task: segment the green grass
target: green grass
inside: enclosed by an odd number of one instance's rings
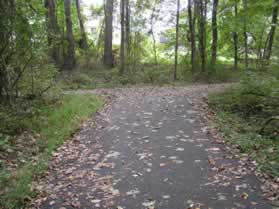
[[[251,108],[253,105],[243,106],[250,102],[254,104],[255,100],[254,98],[249,100],[245,98],[243,94],[239,93],[240,90],[238,86],[237,88],[228,90],[223,93],[209,95],[209,104],[215,112],[214,123],[216,127],[220,130],[227,142],[237,147],[240,153],[247,153],[251,158],[257,162],[257,168],[275,177],[279,177],[279,144],[278,135],[273,135],[277,128],[276,123],[269,127],[274,129],[271,133],[259,133],[264,123],[268,118],[267,114],[262,113],[257,108],[255,112],[249,112],[249,115],[245,114],[246,108]],[[266,103],[260,103],[262,107]],[[273,114],[275,114],[275,110],[273,110]],[[244,84],[246,90],[246,84]]]
[[[53,111],[48,108],[43,110],[44,114],[48,115],[47,120],[43,124],[39,121],[35,121],[35,123],[40,124],[39,128],[41,137],[42,138],[41,143],[45,145],[47,151],[52,151],[59,145],[64,142],[65,138],[70,137],[71,133],[73,133],[79,125],[81,121],[87,118],[99,108],[102,104],[102,102],[94,96],[89,94],[84,95],[80,95],[74,94],[76,95],[68,95],[64,96],[63,103],[60,107]]]
[[[85,95],[76,95],[66,95],[61,99],[61,103],[52,106],[46,105],[42,107],[39,115],[29,119],[29,127],[35,132],[40,135],[39,139],[40,153],[38,157],[39,159],[36,163],[28,162],[24,164],[21,168],[17,170],[16,174],[10,175],[12,174],[2,173],[0,183],[1,187],[6,186],[5,193],[0,198],[0,208],[17,208],[15,209],[23,208],[27,201],[36,194],[31,189],[31,184],[34,179],[47,169],[49,160],[52,152],[62,144],[66,140],[70,138],[72,134],[78,130],[82,121],[86,119],[95,112],[103,105],[103,101],[91,94]]]

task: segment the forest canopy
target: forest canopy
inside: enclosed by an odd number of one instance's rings
[[[238,74],[230,71],[266,69],[271,69],[274,65],[278,66],[278,4],[278,0],[255,1],[243,0],[189,0],[185,1],[165,0],[124,0],[120,1],[112,0],[104,1],[104,5],[100,4],[88,5],[88,1],[84,2],[77,0],[73,1],[51,0],[40,1],[26,0],[1,0],[1,69],[0,96],[12,99],[22,95],[42,95],[52,84],[52,79],[57,77],[62,72],[72,73],[79,70],[98,71],[102,65],[106,68],[117,68],[122,78],[123,82],[136,82],[133,75],[137,75],[142,82],[154,82],[161,79],[161,82],[169,82],[173,80],[189,80],[212,77],[217,74]],[[90,73],[88,80],[94,80],[94,75]],[[107,75],[109,80],[115,79]]]

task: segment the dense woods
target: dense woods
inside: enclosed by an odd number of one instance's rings
[[[62,104],[60,96],[62,91],[72,89],[86,89],[121,86],[129,84],[150,84],[159,85],[170,84],[174,85],[195,82],[209,83],[218,82],[237,82],[241,80],[241,86],[217,99],[212,99],[210,104],[232,114],[236,114],[254,127],[253,131],[269,140],[278,140],[278,122],[279,112],[278,108],[279,50],[279,33],[278,24],[279,0],[106,0],[102,1],[74,0],[0,0],[0,139],[0,152],[6,153],[0,155],[0,167],[6,173],[4,161],[8,158],[7,149],[17,144],[15,137],[30,130],[30,135],[35,135],[33,119],[41,116],[45,109]],[[45,150],[47,145],[40,144],[38,149]],[[278,165],[271,175],[278,175]],[[20,196],[20,204],[26,200]],[[20,161],[18,167],[25,164]]]
[[[230,75],[232,70],[270,69],[277,64],[278,42],[277,26],[278,22],[278,1],[274,0],[262,1],[235,0],[219,1],[200,0],[174,1],[170,0],[160,1],[130,1],[126,0],[120,1],[107,0],[103,6],[87,6],[81,1],[59,1],[47,0],[43,2],[21,1],[3,1],[1,9],[1,35],[2,39],[1,46],[1,97],[10,100],[24,94],[41,94],[45,89],[32,88],[38,92],[30,92],[31,86],[27,79],[36,80],[35,76],[43,76],[54,70],[60,72],[85,70],[99,71],[102,63],[108,68],[117,68],[121,77],[112,79],[128,80],[125,82],[170,82],[174,80],[193,80],[205,77],[209,79],[220,75],[220,66],[224,67],[222,74]],[[93,26],[86,27],[86,23],[91,21],[96,20]],[[140,81],[135,81],[134,74],[140,75]],[[84,16],[83,11],[87,11],[90,15]],[[45,84],[52,76],[47,79],[43,79]],[[32,69],[37,72],[30,73]]]

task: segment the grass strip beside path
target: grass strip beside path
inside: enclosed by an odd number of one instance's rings
[[[48,164],[52,152],[65,142],[74,133],[79,129],[82,122],[87,119],[101,107],[103,106],[104,102],[99,98],[92,94],[75,94],[71,95],[64,95],[58,105],[52,106],[46,105],[41,108],[40,116],[30,119],[30,128],[39,136],[38,143],[41,151],[38,156],[38,160],[35,162],[27,162],[13,174],[9,173],[1,176],[1,186],[7,186],[0,198],[0,208],[17,208],[15,209],[23,208],[27,201],[36,194],[32,190],[31,185],[33,180],[48,168]]]

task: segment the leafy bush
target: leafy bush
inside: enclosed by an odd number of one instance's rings
[[[43,4],[40,3],[32,5],[32,9],[30,9],[30,1],[25,0],[16,3],[11,1],[1,4],[0,33],[1,41],[0,46],[1,50],[0,63],[0,102],[5,101],[9,103],[16,103],[17,98],[26,98],[30,99],[36,97],[41,96],[53,85],[57,72],[56,68],[50,62],[49,57],[48,44],[45,38],[45,24],[42,24],[41,12],[44,8]]]
[[[229,112],[238,114],[241,117],[253,124],[258,126],[258,133],[274,138],[278,138],[279,122],[278,124],[279,108],[279,81],[277,77],[271,76],[267,76],[263,77],[261,74],[249,73],[241,82],[240,84],[225,92],[220,96],[215,96],[211,101],[214,106],[219,109]]]
[[[55,103],[58,100],[61,93],[61,90],[59,86],[55,84],[55,78],[57,74],[56,68],[52,65],[46,65],[39,69],[35,67],[32,71],[32,73],[27,71],[23,74],[21,79],[18,81],[16,93],[11,101],[7,102],[6,103],[4,99],[0,104],[0,133],[11,135],[19,133],[23,130],[28,129],[29,124],[27,122],[30,118],[35,116],[40,113],[40,107],[43,106]]]
[[[278,132],[279,128],[279,123],[278,119],[279,111],[279,86],[278,77],[272,75],[268,76],[264,76],[260,73],[249,73],[240,83],[222,93],[214,94],[210,95],[209,99],[209,103],[216,113],[215,122],[217,126],[222,132],[224,137],[228,142],[233,144],[243,153],[248,153],[257,162],[258,168],[263,170],[272,176],[279,176],[279,136]]]
[[[88,76],[89,75],[82,73],[78,73],[80,74],[76,74],[75,77],[74,75],[71,81],[74,84],[79,88],[85,87],[87,86],[91,86],[93,82],[93,79]]]

